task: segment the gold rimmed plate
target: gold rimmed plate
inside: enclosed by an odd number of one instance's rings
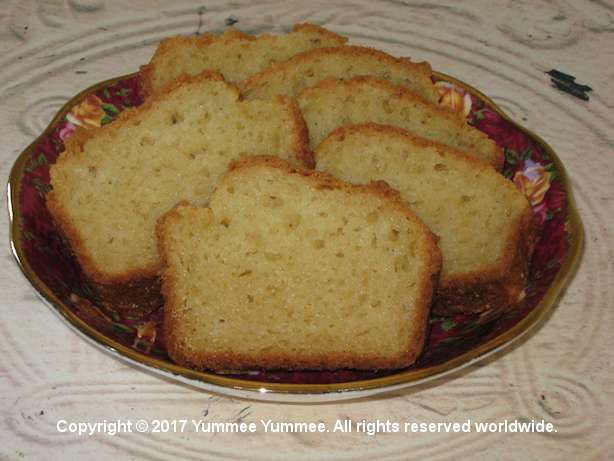
[[[462,368],[513,342],[538,324],[554,306],[558,297],[572,276],[581,255],[583,231],[564,166],[553,151],[541,138],[510,120],[490,99],[474,88],[446,74],[435,73],[435,81],[443,103],[462,113],[469,122],[495,140],[505,151],[505,165],[502,173],[520,188],[531,202],[540,235],[531,263],[523,301],[513,308],[497,314],[459,315],[431,319],[429,339],[423,353],[416,364],[406,369],[387,372],[343,370],[332,372],[290,372],[284,371],[225,374],[196,371],[173,363],[167,356],[159,329],[162,318],[161,306],[145,306],[125,312],[100,303],[55,225],[45,205],[45,195],[50,190],[49,167],[63,150],[64,140],[71,136],[77,126],[93,129],[111,122],[122,110],[141,104],[139,75],[135,73],[99,83],[79,93],[63,107],[43,133],[19,155],[10,174],[8,189],[11,248],[22,272],[51,309],[74,330],[91,342],[121,359],[159,375],[203,389],[234,396],[279,401],[311,402],[354,398],[416,385]]]

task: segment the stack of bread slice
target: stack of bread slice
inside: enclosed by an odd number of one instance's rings
[[[327,79],[301,92],[297,99],[300,108],[308,127],[311,148],[315,149],[334,129],[343,126],[371,122],[400,127],[416,135],[463,151],[467,154],[490,164],[498,170],[503,166],[503,153],[501,148],[485,134],[469,125],[454,113],[440,106],[434,105],[406,89],[379,78],[362,76],[349,79]]]
[[[155,235],[156,220],[180,201],[186,200],[199,205],[206,204],[218,178],[225,172],[230,161],[249,154],[265,152],[279,156],[295,163],[310,166],[312,161],[307,145],[306,127],[294,102],[283,98],[257,101],[240,101],[237,88],[224,81],[220,74],[204,73],[196,76],[182,77],[148,99],[146,103],[135,109],[124,111],[117,120],[97,130],[79,132],[69,139],[65,151],[50,169],[52,189],[47,198],[48,207],[67,237],[86,274],[113,303],[129,306],[157,293],[152,286],[161,268]],[[140,294],[133,294],[138,287]]]
[[[527,200],[512,183],[487,164],[453,148],[418,137],[396,127],[373,124],[364,124],[339,128],[321,143],[315,151],[316,168],[353,183],[367,183],[375,179],[383,180],[398,191],[411,208],[438,237],[443,257],[442,271],[433,309],[438,314],[457,312],[477,312],[515,303],[521,299],[534,237],[532,231],[532,211]]]
[[[165,39],[141,73],[146,102],[99,130],[76,132],[51,170],[52,189],[47,204],[87,275],[109,306],[138,308],[149,297],[164,296],[164,327],[167,349],[175,362],[198,369],[381,369],[405,367],[415,362],[424,345],[431,308],[438,315],[481,312],[515,304],[522,296],[534,239],[531,206],[513,184],[498,173],[504,159],[497,144],[439,103],[430,65],[392,56],[375,49],[345,45],[345,38],[317,26],[302,24],[286,35],[253,37],[233,30],[221,36]]]

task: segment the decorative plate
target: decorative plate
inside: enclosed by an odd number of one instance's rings
[[[428,343],[418,362],[410,368],[394,371],[370,372],[345,370],[333,372],[258,372],[238,374],[221,374],[196,371],[174,364],[167,355],[159,329],[163,309],[150,307],[119,312],[103,307],[89,288],[79,266],[73,258],[55,226],[45,204],[45,195],[49,190],[49,167],[63,150],[63,141],[71,135],[77,125],[92,129],[111,122],[124,108],[137,106],[142,102],[138,74],[115,78],[90,87],[70,100],[55,117],[47,129],[16,160],[9,179],[8,190],[12,250],[22,271],[43,299],[68,325],[98,346],[124,360],[166,377],[208,390],[241,397],[282,401],[316,401],[354,398],[414,385],[450,372],[475,361],[511,342],[539,323],[552,308],[578,263],[582,247],[583,231],[563,165],[548,145],[537,136],[512,122],[489,98],[470,86],[444,74],[435,73],[435,81],[443,103],[462,113],[469,122],[495,140],[505,151],[504,175],[515,183],[531,202],[541,235],[533,256],[523,302],[504,312],[431,318]]]

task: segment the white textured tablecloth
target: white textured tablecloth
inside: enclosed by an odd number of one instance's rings
[[[614,220],[614,3],[606,1],[435,1],[227,2],[63,0],[0,0],[0,171],[5,182],[15,157],[41,132],[61,105],[78,91],[98,81],[135,71],[139,64],[147,62],[160,38],[169,35],[222,30],[231,14],[240,21],[236,26],[251,33],[287,31],[295,22],[313,21],[352,38],[354,42],[378,47],[391,53],[430,61],[435,69],[455,76],[483,90],[516,120],[544,138],[555,150],[568,169],[586,232],[586,248],[578,273],[546,323],[523,341],[486,361],[428,385],[394,394],[348,402],[311,405],[287,405],[236,400],[192,390],[131,368],[87,344],[55,317],[36,295],[15,264],[9,250],[7,213],[1,214],[0,323],[0,459],[264,459],[499,459],[546,460],[577,459],[605,460],[614,458],[614,340],[612,224]],[[260,425],[256,433],[238,434],[182,432],[83,436],[57,432],[57,421],[88,422],[137,418],[229,421],[324,422],[332,427],[336,419],[433,422],[465,421],[548,420],[559,430],[552,434],[404,433],[266,433]],[[554,67],[572,74],[595,89],[588,103],[553,89],[543,71]]]

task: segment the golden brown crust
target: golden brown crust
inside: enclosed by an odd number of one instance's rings
[[[337,34],[321,26],[315,24],[309,23],[298,23],[293,26],[293,32],[306,32],[320,35],[327,38],[331,40],[337,41],[339,45],[345,44],[348,40],[348,38]]]
[[[176,280],[176,275],[168,263],[169,257],[166,234],[168,229],[173,228],[173,221],[179,218],[182,207],[196,208],[183,201],[158,220],[157,231],[159,250],[163,264],[163,274],[162,291],[165,301],[164,332],[167,350],[172,359],[182,365],[197,369],[234,370],[261,369],[297,369],[330,370],[341,368],[370,369],[368,370],[401,368],[411,365],[422,352],[426,336],[432,295],[441,269],[441,253],[436,243],[437,239],[427,227],[411,212],[406,203],[401,200],[399,192],[391,188],[383,181],[378,181],[365,185],[356,185],[344,182],[327,173],[295,166],[279,158],[270,156],[249,156],[232,162],[227,173],[218,182],[218,188],[223,188],[226,178],[243,170],[260,167],[273,167],[291,175],[295,174],[308,179],[318,187],[379,196],[423,230],[430,259],[427,263],[421,289],[415,305],[423,306],[416,321],[415,331],[419,333],[409,339],[406,350],[401,355],[389,357],[334,354],[294,357],[290,355],[273,355],[266,357],[252,357],[235,354],[212,354],[205,351],[193,352],[182,346],[182,339],[175,334],[176,309],[174,296]]]
[[[161,292],[161,281],[160,277],[156,275],[151,277],[132,280],[122,283],[117,283],[110,285],[95,283],[90,284],[100,298],[102,304],[113,310],[131,310],[138,309],[142,311],[152,312],[157,309],[163,306],[163,298]]]
[[[386,80],[371,76],[358,76],[350,79],[338,79],[333,77],[322,80],[317,84],[302,91],[297,100],[307,96],[311,93],[325,89],[333,88],[341,84],[345,85],[351,88],[356,85],[367,84],[383,89],[388,92],[396,99],[409,102],[416,102],[429,105],[436,111],[439,117],[447,119],[450,123],[455,125],[460,129],[472,128],[478,136],[492,143],[492,159],[489,163],[499,171],[503,168],[504,159],[503,150],[491,139],[484,133],[470,126],[465,120],[461,118],[454,112],[441,106],[436,105],[406,88],[394,84]],[[419,141],[421,138],[414,137],[413,139]]]
[[[506,307],[519,301],[528,273],[528,268],[535,242],[536,234],[532,209],[527,201],[526,207],[517,224],[513,226],[514,232],[510,232],[504,246],[503,256],[497,265],[475,273],[465,274],[461,276],[441,278],[434,296],[432,311],[437,315],[449,315],[457,313],[476,313]],[[493,170],[489,165],[459,150],[411,134],[401,128],[373,123],[367,123],[337,128],[313,152],[316,164],[321,151],[326,149],[326,144],[342,139],[349,134],[358,132],[369,133],[393,133],[419,146],[435,148],[442,157],[448,156],[460,158],[469,163],[478,171]],[[508,188],[515,188],[514,184],[508,181]]]
[[[432,310],[434,315],[443,316],[461,313],[465,314],[482,313],[488,311],[504,309],[521,301],[524,296],[523,290],[528,275],[529,265],[536,239],[536,229],[532,210],[529,206],[519,218],[519,224],[513,227],[518,231],[510,233],[505,244],[504,255],[500,264],[487,269],[481,272],[442,280],[439,288],[435,294]]]
[[[141,78],[141,94],[143,98],[147,99],[156,91],[153,84],[154,75],[156,64],[159,60],[164,60],[166,55],[172,51],[175,47],[190,46],[195,46],[198,48],[204,48],[215,42],[227,43],[233,41],[253,41],[257,38],[234,29],[230,29],[220,36],[217,36],[206,33],[196,37],[179,36],[171,37],[161,40],[152,58],[148,64],[141,66],[139,71]],[[216,71],[209,71],[214,73]]]
[[[66,211],[52,189],[46,196],[47,206],[57,226],[62,232],[70,244],[71,249],[87,277],[103,299],[110,303],[125,305],[133,305],[138,299],[145,303],[159,302],[159,293],[156,298],[156,287],[160,285],[156,278],[161,265],[152,265],[138,270],[134,270],[118,275],[107,273],[95,263],[94,259],[84,244],[82,239],[70,220]],[[222,82],[232,88],[239,101],[240,95],[236,86],[225,82],[220,73],[206,71],[200,74],[190,76],[184,75],[165,86],[142,105],[136,108],[124,110],[112,123],[96,129],[78,129],[72,138],[68,138],[64,151],[59,157],[55,165],[61,164],[69,156],[82,154],[85,145],[92,138],[110,136],[124,125],[137,125],[145,114],[156,109],[156,104],[170,93],[189,83],[208,80]],[[314,163],[308,144],[308,135],[305,123],[295,101],[282,97],[278,100],[289,106],[297,128],[293,150],[297,161],[304,163],[307,167],[312,167]]]
[[[257,37],[244,33],[236,29],[231,29],[218,36],[206,33],[197,37],[176,36],[161,40],[149,64],[140,67],[142,97],[147,98],[155,92],[153,81],[155,69],[158,62],[164,60],[166,56],[176,47],[194,46],[203,49],[214,43],[222,43],[227,44],[233,42],[252,42],[264,37],[270,37],[273,35],[265,33]],[[297,24],[293,27],[293,32],[306,32],[336,41],[341,45],[347,42],[347,38],[341,36],[318,25],[307,23]]]
[[[158,267],[145,269],[141,271],[134,271],[121,277],[115,277],[109,280],[107,274],[101,273],[83,244],[81,237],[65,214],[64,208],[55,200],[53,190],[46,195],[46,204],[55,223],[72,254],[79,263],[85,275],[89,286],[96,294],[102,304],[107,306],[111,309],[124,310],[137,308],[151,310],[161,306],[163,302],[160,290],[160,279],[158,275]]]
[[[263,370],[332,370],[345,369],[368,370],[381,370],[405,368],[414,363],[415,359],[408,359],[404,353],[394,357],[375,356],[352,354],[325,354],[303,355],[299,357],[288,354],[271,354],[266,357],[258,357],[229,353],[225,354],[219,353],[189,353],[180,348],[176,348],[169,345],[168,350],[170,357],[177,363],[190,368],[199,370],[234,371]]]
[[[251,90],[256,87],[269,80],[271,75],[283,72],[302,62],[314,61],[328,55],[340,55],[354,59],[358,59],[367,56],[372,57],[382,63],[392,66],[401,68],[411,74],[422,74],[430,79],[432,72],[430,64],[426,62],[414,62],[406,58],[396,58],[382,51],[366,47],[343,45],[345,46],[318,48],[300,53],[285,61],[273,63],[267,68],[261,72],[239,83],[239,87],[243,95],[248,95]],[[437,101],[439,97],[433,84],[432,86],[432,95],[433,101]]]
[[[294,154],[297,162],[305,166],[305,167],[313,169],[315,166],[315,162],[312,151],[309,146],[309,135],[307,126],[296,100],[283,96],[277,96],[276,99],[289,106],[292,112],[294,120],[297,125],[297,131],[295,141],[295,150]]]
[[[313,152],[314,159],[317,164],[318,156],[322,150],[324,150],[328,143],[334,142],[339,139],[343,139],[347,135],[357,132],[368,133],[393,133],[398,136],[406,139],[417,146],[436,149],[439,155],[443,157],[449,155],[458,158],[463,158],[464,161],[471,163],[474,168],[483,171],[489,171],[493,170],[492,166],[487,163],[482,161],[462,150],[434,141],[420,137],[409,132],[403,128],[371,122],[345,126],[337,128],[328,135]],[[513,187],[511,181],[509,186]]]
[[[144,99],[146,99],[154,92],[153,83],[152,84],[153,78],[154,68],[151,62],[144,65],[139,66],[140,84],[140,96]]]

